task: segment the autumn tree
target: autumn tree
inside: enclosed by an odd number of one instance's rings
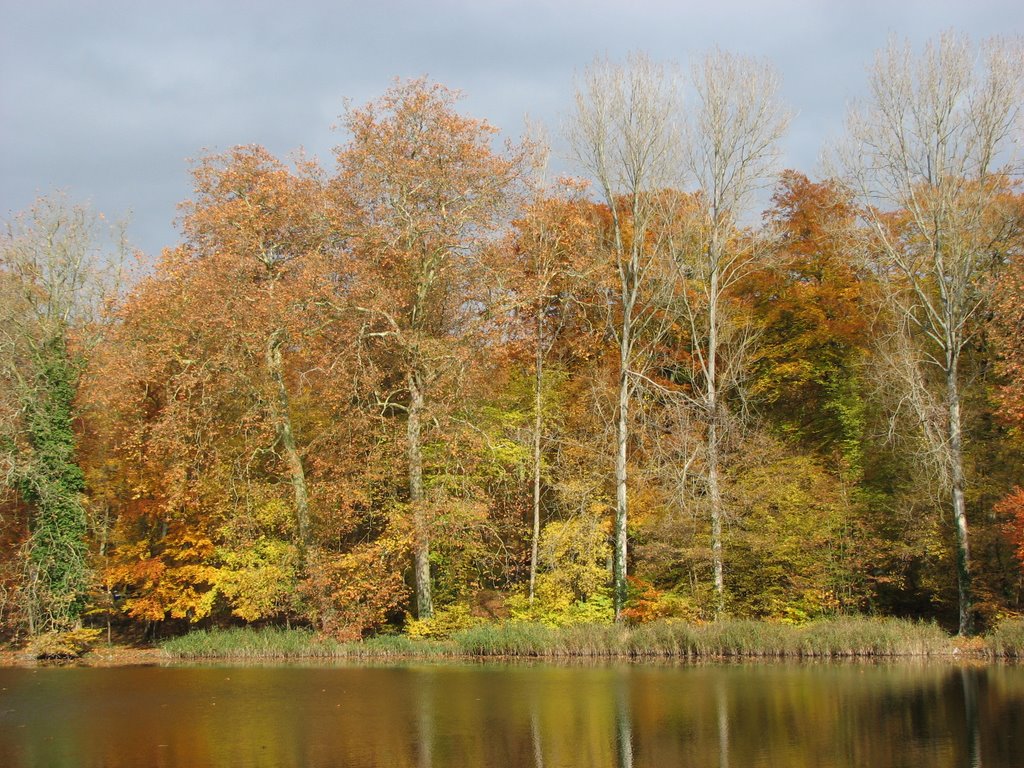
[[[38,200],[30,209],[8,222],[0,238],[0,432],[1,490],[14,491],[31,510],[25,553],[23,583],[25,616],[30,632],[66,629],[78,622],[89,578],[84,476],[78,460],[74,421],[77,415],[75,400],[85,353],[94,337],[103,299],[114,290],[124,245],[115,239],[112,248],[105,248],[102,220],[83,206],[74,206],[57,196]]]
[[[333,188],[351,234],[354,283],[350,307],[363,318],[360,336],[375,364],[393,369],[394,380],[379,391],[377,407],[385,415],[403,414],[405,428],[407,497],[412,523],[416,609],[420,619],[432,616],[430,478],[424,457],[425,440],[430,442],[447,396],[450,403],[471,354],[468,343],[479,329],[488,301],[478,292],[488,285],[486,263],[498,233],[511,220],[524,163],[523,151],[511,147],[501,155],[491,147],[497,130],[486,123],[455,112],[456,93],[442,86],[415,80],[397,83],[378,101],[348,111],[343,122],[350,139],[336,151],[339,171]]]
[[[750,303],[759,336],[752,363],[750,395],[783,434],[794,435],[806,446],[822,454],[848,478],[856,482],[862,469],[861,453],[864,428],[864,408],[859,369],[867,350],[870,319],[867,305],[869,289],[848,244],[855,238],[856,210],[842,188],[833,181],[813,182],[798,171],[783,172],[764,218],[776,237],[777,248],[767,261],[743,280],[739,290]]]
[[[543,456],[546,414],[550,409],[547,402],[551,386],[546,375],[549,357],[559,340],[572,345],[563,337],[578,329],[573,326],[586,314],[580,308],[588,292],[581,284],[591,275],[597,235],[591,203],[582,197],[584,185],[563,179],[553,190],[541,189],[517,221],[512,247],[520,259],[524,280],[519,290],[520,306],[517,312],[523,317],[524,333],[529,334],[533,361],[533,406],[531,439],[532,489],[532,518],[528,594],[532,602],[535,592],[541,531]]]
[[[651,339],[661,322],[654,297],[665,281],[665,254],[663,233],[656,224],[665,217],[663,190],[677,186],[680,158],[679,89],[675,70],[656,64],[641,54],[633,54],[623,66],[600,60],[584,73],[576,88],[576,106],[570,136],[576,157],[585,171],[593,177],[603,203],[607,206],[611,218],[607,250],[616,281],[608,296],[609,327],[618,347],[614,467],[615,501],[613,577],[615,616],[619,620],[627,597],[628,475],[630,432],[630,408],[637,379],[648,370]]]
[[[997,351],[996,367],[1003,380],[997,394],[1000,416],[1010,426],[1018,440],[1024,439],[1024,261],[1019,246],[996,283],[992,319],[992,340]],[[1018,485],[998,503],[997,510],[1007,518],[1006,528],[1020,566],[1024,570],[1024,490]],[[1024,208],[1018,207],[1018,216],[1024,217]],[[1018,195],[1018,205],[1022,202]]]
[[[266,403],[292,486],[296,539],[301,557],[311,541],[308,483],[292,423],[290,398],[286,383],[283,349],[289,344],[289,319],[296,314],[298,304],[309,300],[310,286],[303,281],[303,258],[322,254],[331,239],[315,165],[302,162],[298,176],[260,147],[239,147],[227,155],[204,158],[192,172],[196,181],[196,198],[185,206],[184,231],[190,258],[232,261],[238,282],[251,286],[248,311],[234,318],[238,330],[247,335],[256,334],[262,337],[245,339],[252,349],[262,349],[262,362],[272,387]]]
[[[778,101],[778,77],[767,64],[716,50],[694,64],[691,75],[697,99],[688,127],[686,168],[697,185],[697,212],[688,236],[673,248],[675,262],[684,288],[678,292],[681,324],[686,328],[686,343],[693,369],[688,377],[704,430],[703,472],[712,530],[712,568],[718,613],[724,608],[725,586],[722,547],[722,528],[725,515],[721,486],[721,454],[726,422],[724,390],[738,374],[724,375],[728,361],[723,357],[725,336],[729,328],[728,295],[753,266],[760,239],[742,230],[754,193],[770,183],[770,174],[788,118]],[[733,349],[736,360],[740,350]]]
[[[185,244],[165,253],[152,272],[126,298],[118,312],[116,331],[91,364],[86,395],[93,423],[107,430],[106,445],[120,476],[110,477],[99,461],[93,468],[95,494],[105,496],[117,515],[107,554],[106,583],[124,596],[122,607],[132,617],[158,622],[170,617],[198,622],[223,604],[247,621],[288,613],[313,540],[311,501],[291,400],[298,375],[288,367],[307,349],[301,342],[305,329],[321,321],[310,308],[323,281],[317,276],[326,233],[319,182],[311,165],[293,170],[259,147],[239,147],[227,153],[204,158],[194,167],[195,197],[184,206]]]
[[[974,338],[980,313],[987,302],[986,279],[1005,249],[1008,219],[1000,202],[1011,171],[1009,152],[1019,127],[1023,60],[1018,43],[992,40],[975,49],[967,39],[948,32],[915,56],[909,45],[894,42],[878,54],[870,73],[868,98],[853,108],[848,119],[848,142],[840,153],[847,181],[860,204],[863,218],[873,233],[870,257],[884,288],[897,329],[892,339],[890,359],[904,393],[900,403],[910,406],[950,502],[955,531],[960,634],[973,633],[972,572],[965,492],[968,481],[964,466],[964,432],[962,412],[963,354]]]
[[[1003,381],[997,395],[1001,414],[1005,420],[1019,428],[1024,428],[1024,261],[1018,244],[996,282],[992,319],[992,336],[998,355],[997,366]],[[1024,225],[1024,200],[1018,197],[1018,225]]]

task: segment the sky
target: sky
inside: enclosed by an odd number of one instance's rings
[[[846,105],[865,91],[867,70],[876,51],[893,35],[917,46],[950,28],[980,38],[1024,34],[1024,2],[1009,0],[720,0],[716,3],[685,0],[449,0],[443,1],[329,0],[0,0],[0,216],[5,220],[43,194],[60,191],[114,220],[127,219],[130,243],[150,256],[178,242],[177,205],[190,196],[190,160],[242,144],[261,144],[282,158],[301,147],[330,168],[333,148],[345,140],[336,127],[348,101],[356,107],[380,96],[396,79],[425,76],[465,93],[460,110],[489,121],[513,139],[522,133],[526,118],[544,125],[554,147],[556,168],[571,173],[562,133],[571,105],[574,77],[598,56],[618,60],[639,49],[658,60],[683,64],[715,47],[769,60],[782,75],[782,97],[794,116],[782,147],[782,164],[815,175],[823,146],[841,136]]]

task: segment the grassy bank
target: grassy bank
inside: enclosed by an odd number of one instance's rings
[[[383,636],[360,642],[338,642],[307,630],[261,629],[235,629],[196,632],[164,642],[161,648],[171,657],[184,660],[213,659],[310,659],[464,657],[608,658],[858,658],[983,656],[1005,658],[1024,658],[1024,622],[1007,622],[989,635],[963,644],[933,625],[895,619],[841,618],[793,626],[751,620],[727,620],[699,626],[680,622],[657,622],[632,627],[616,625],[583,625],[557,628],[527,623],[486,624],[459,632],[444,640],[415,640],[402,636]]]
[[[446,643],[435,641],[418,641],[402,636],[382,636],[359,642],[341,642],[305,629],[264,628],[260,629],[234,628],[222,630],[198,631],[165,641],[160,645],[164,652],[177,659],[292,659],[375,658],[454,655]]]

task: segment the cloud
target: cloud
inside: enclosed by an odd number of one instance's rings
[[[341,137],[330,130],[348,97],[358,104],[380,95],[394,78],[426,75],[466,92],[463,108],[511,133],[520,131],[525,113],[546,123],[554,136],[570,102],[573,75],[599,54],[621,59],[632,48],[679,62],[714,45],[742,53],[770,58],[783,74],[784,96],[797,114],[785,147],[787,162],[812,171],[822,141],[840,130],[846,101],[860,89],[873,51],[893,32],[918,42],[951,26],[978,36],[1021,30],[1024,13],[1015,3],[901,2],[754,1],[707,4],[662,1],[640,2],[470,0],[442,2],[197,2],[0,0],[0,215],[26,207],[37,193],[59,187],[115,217],[134,210],[130,235],[150,254],[175,241],[176,204],[189,195],[187,157],[244,143],[261,143],[280,155],[302,145],[326,162]]]

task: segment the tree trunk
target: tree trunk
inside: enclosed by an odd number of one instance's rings
[[[707,429],[707,479],[712,529],[712,556],[716,618],[724,611],[724,575],[722,545],[722,503],[719,479],[719,409],[717,385],[717,363],[719,280],[717,264],[718,257],[714,244],[711,257],[713,266],[711,271],[709,291],[707,368],[705,372],[706,385]]]
[[[424,397],[421,378],[416,371],[410,371],[407,378],[410,397],[407,426],[409,499],[413,517],[414,541],[414,572],[417,618],[424,619],[432,617],[433,613],[429,558],[430,540],[424,505],[424,495],[422,469],[421,420],[424,404]]]
[[[272,401],[272,413],[276,426],[278,441],[283,448],[292,486],[295,510],[296,536],[301,561],[304,561],[306,551],[310,542],[310,527],[307,484],[301,458],[298,452],[290,419],[290,403],[284,380],[281,347],[284,340],[284,333],[282,329],[276,329],[269,337],[266,350],[266,361],[268,370],[276,388],[276,399]]]
[[[963,466],[960,403],[957,379],[958,358],[954,355],[948,358],[946,374],[946,385],[948,416],[949,459],[950,465],[953,514],[956,532],[958,593],[959,599],[959,634],[964,637],[973,634],[973,618],[969,544],[965,505],[965,475]]]
[[[712,529],[712,557],[715,598],[715,612],[717,618],[724,612],[724,575],[722,541],[722,503],[719,479],[719,443],[717,414],[713,409],[709,415],[707,438],[707,479]],[[715,408],[713,403],[709,408]]]
[[[535,404],[533,444],[533,523],[529,580],[529,603],[534,601],[538,559],[541,507],[541,441],[543,397],[542,393],[543,379],[543,324],[540,307],[538,307],[535,359]]]
[[[627,595],[627,454],[629,397],[629,364],[631,349],[631,320],[630,315],[631,305],[628,301],[625,308],[620,348],[620,364],[618,402],[616,430],[615,480],[616,488],[616,512],[614,530],[613,577],[614,603],[615,620],[620,622]]]

